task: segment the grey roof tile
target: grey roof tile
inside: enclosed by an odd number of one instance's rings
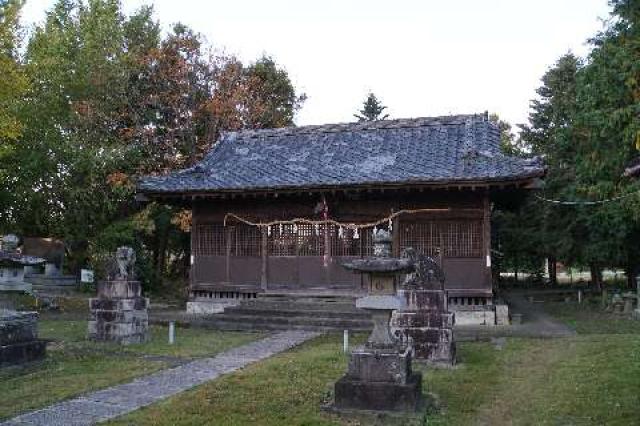
[[[139,181],[138,190],[144,193],[163,193],[204,192],[345,186],[355,186],[364,184],[437,183],[457,183],[483,181],[498,182],[544,175],[544,166],[538,161],[503,155],[499,147],[499,129],[483,115],[458,115],[441,117],[389,120],[371,122],[242,131],[224,133],[203,160],[193,167],[164,176],[146,176]]]

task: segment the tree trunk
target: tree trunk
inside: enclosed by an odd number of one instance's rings
[[[625,268],[625,272],[627,279],[627,288],[632,291],[636,290],[637,286],[637,279],[636,275],[638,271],[638,267],[635,265],[630,264]]]
[[[599,266],[594,262],[589,264],[591,277],[592,287],[594,291],[598,292],[602,291],[602,272]]]
[[[548,265],[549,283],[552,287],[557,285],[557,259],[553,256],[549,256],[547,259]]]

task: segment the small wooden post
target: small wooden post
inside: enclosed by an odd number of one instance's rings
[[[170,345],[173,345],[175,342],[175,323],[174,321],[170,321],[169,324],[169,332],[168,341]]]

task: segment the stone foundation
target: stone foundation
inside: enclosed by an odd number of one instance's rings
[[[354,350],[351,355],[348,372],[335,385],[335,400],[334,405],[335,409],[390,411],[415,411],[419,409],[422,399],[422,375],[411,372],[411,355],[409,351],[399,352],[395,349],[388,350],[371,348],[364,346]]]
[[[19,312],[7,310],[0,310],[0,367],[10,365],[19,364],[40,359],[44,357],[46,352],[46,342],[38,339],[37,334],[37,322],[38,314],[35,312]]]
[[[90,318],[88,324],[88,338],[92,340],[117,342],[122,344],[141,343],[147,341],[149,336],[148,327],[148,313],[149,299],[141,296],[141,289],[139,281],[120,281],[107,281],[98,283],[98,297],[90,299]]]
[[[193,289],[190,293],[189,300],[186,305],[186,313],[191,314],[204,315],[220,313],[224,312],[225,308],[240,305],[242,301],[257,298],[257,293],[249,291],[213,290]]]

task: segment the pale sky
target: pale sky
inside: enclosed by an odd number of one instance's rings
[[[126,12],[131,12],[143,4],[153,4],[157,18],[166,30],[172,23],[181,22],[203,34],[210,45],[236,55],[247,62],[267,53],[286,69],[298,90],[307,94],[308,98],[296,120],[299,125],[352,121],[368,91],[373,91],[388,107],[391,118],[414,117],[491,111],[514,124],[526,121],[530,99],[534,97],[542,75],[559,56],[570,50],[583,56],[589,51],[585,41],[601,29],[609,11],[606,0],[386,0],[312,0],[122,0]],[[53,0],[27,0],[23,15],[26,24],[41,21]]]

